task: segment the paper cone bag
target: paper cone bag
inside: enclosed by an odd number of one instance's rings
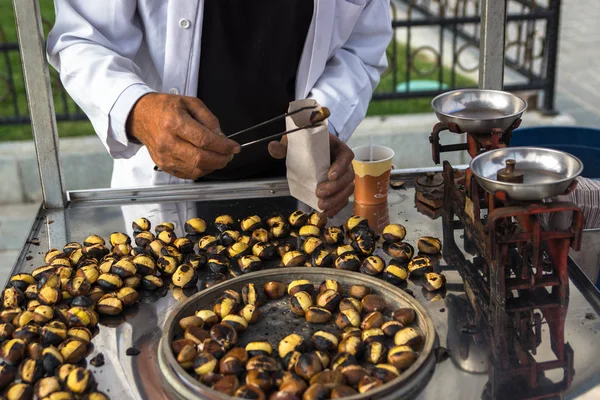
[[[327,174],[330,164],[329,134],[326,120],[318,126],[292,133],[287,136],[288,142],[286,162],[287,170],[287,177],[290,193],[293,197],[316,210],[323,211],[318,209],[318,199],[315,193],[317,184],[327,180]],[[288,130],[310,125],[310,115],[317,109],[313,108],[297,113],[286,118],[286,129]],[[316,101],[308,99],[291,102],[287,112],[292,112],[305,107],[320,107]]]

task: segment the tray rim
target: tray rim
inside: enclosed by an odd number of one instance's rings
[[[399,288],[381,279],[357,272],[326,268],[292,267],[265,270],[251,273],[228,280],[199,292],[180,303],[171,311],[165,323],[158,350],[161,360],[164,364],[161,369],[163,377],[176,390],[174,386],[191,390],[195,389],[202,393],[210,393],[211,398],[226,400],[233,398],[214,390],[198,381],[191,379],[191,375],[178,364],[170,348],[170,341],[175,325],[174,321],[178,314],[190,304],[207,295],[224,290],[242,281],[272,277],[275,280],[286,280],[286,275],[293,279],[311,279],[302,275],[311,274],[330,275],[334,277],[349,277],[369,285],[381,286],[383,290],[391,292],[401,297],[415,309],[419,318],[423,320],[426,329],[419,328],[425,336],[425,341],[416,362],[402,374],[399,381],[393,380],[368,393],[368,397],[361,393],[347,398],[349,400],[359,400],[384,397],[393,393],[395,389],[409,388],[419,385],[419,381],[410,382],[415,376],[424,375],[432,370],[435,365],[434,358],[434,348],[437,342],[437,336],[434,323],[426,309],[414,298]],[[175,386],[168,378],[177,379]],[[176,375],[179,379],[168,375]]]

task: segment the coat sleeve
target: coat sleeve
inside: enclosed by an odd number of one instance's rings
[[[387,66],[386,50],[392,36],[390,9],[389,0],[368,0],[347,41],[330,57],[322,74],[313,87],[309,96],[317,100],[319,104],[326,106],[337,111],[329,117],[330,129],[344,141],[348,140],[358,125],[365,117],[370,100],[383,72]]]
[[[68,93],[86,114],[92,123],[97,134],[113,158],[130,158],[139,150],[140,146],[129,141],[125,129],[127,117],[133,106],[141,96],[152,91],[140,77],[140,71],[134,60],[143,40],[143,34],[136,10],[138,1],[106,0],[99,1],[75,0],[55,0],[56,22],[48,37],[47,51],[50,64],[59,71],[61,80]]]

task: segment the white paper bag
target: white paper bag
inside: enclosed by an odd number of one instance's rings
[[[330,163],[329,133],[326,120],[318,126],[292,133],[287,136],[288,142],[286,163],[287,169],[287,178],[291,195],[316,210],[323,211],[318,208],[318,199],[315,193],[317,184],[326,180]],[[288,130],[310,125],[310,114],[317,109],[313,108],[297,113],[286,118],[286,129]],[[314,100],[307,99],[291,102],[287,112],[292,112],[301,108],[312,106],[319,107],[318,103]]]

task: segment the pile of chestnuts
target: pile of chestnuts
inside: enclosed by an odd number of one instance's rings
[[[271,281],[261,285],[251,283],[244,286],[241,293],[227,289],[211,308],[201,309],[179,320],[180,331],[171,343],[174,356],[180,365],[202,383],[221,393],[239,398],[274,400],[298,400],[337,399],[368,392],[397,378],[415,363],[425,339],[418,327],[416,311],[411,308],[390,309],[384,298],[371,292],[369,287],[358,285],[344,287],[335,280],[325,280],[316,288],[308,279],[289,282]],[[262,307],[269,301],[286,297],[290,311],[298,317],[298,323],[290,324],[295,328],[277,344],[268,336],[256,338],[252,325],[260,320]],[[304,323],[320,327],[310,336],[302,334]]]
[[[164,296],[169,290],[177,300],[184,300],[199,289],[199,275],[203,271],[202,288],[209,287],[232,277],[259,270],[269,265],[288,267],[296,266],[329,267],[360,272],[385,279],[398,286],[410,276],[420,279],[425,289],[434,292],[444,288],[445,276],[433,272],[433,259],[441,252],[441,243],[437,238],[423,237],[417,243],[419,254],[415,256],[413,247],[403,241],[407,231],[400,225],[388,225],[382,234],[383,250],[392,258],[388,266],[380,256],[374,254],[380,240],[369,227],[366,218],[351,216],[344,225],[326,227],[326,218],[296,210],[288,216],[277,214],[264,219],[254,214],[237,222],[229,215],[218,215],[211,228],[202,218],[192,218],[183,225],[184,235],[178,238],[173,222],[162,222],[153,227],[149,220],[142,217],[132,223],[133,237],[121,232],[114,232],[106,239],[97,235],[90,235],[81,242],[69,242],[61,249],[49,249],[44,257],[44,264],[31,272],[13,275],[2,294],[0,316],[0,386],[6,399],[51,398],[69,399],[84,393],[90,399],[105,399],[106,395],[96,391],[93,374],[81,366],[91,349],[90,342],[97,333],[99,318],[109,317],[118,324],[124,320],[124,315],[144,298]],[[311,319],[328,318],[321,309],[311,307],[304,312]],[[243,324],[243,318],[232,316],[227,322]],[[244,307],[244,318],[253,315],[254,309]]]

